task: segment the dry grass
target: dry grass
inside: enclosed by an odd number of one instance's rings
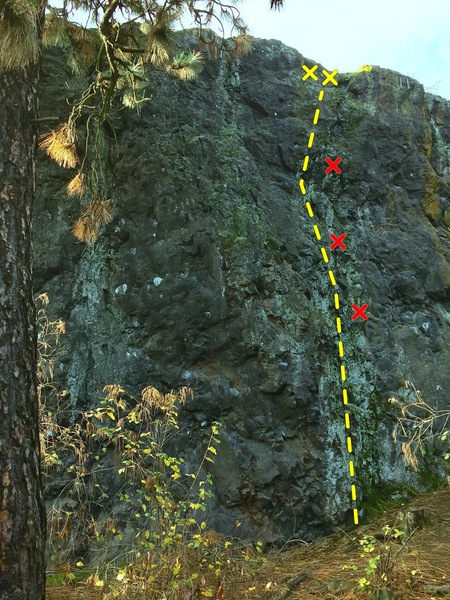
[[[336,535],[319,544],[304,548],[299,548],[280,553],[277,560],[270,560],[265,567],[265,576],[257,586],[260,591],[268,581],[276,581],[279,595],[286,586],[286,581],[303,571],[307,577],[288,597],[293,600],[333,600],[337,599],[354,600],[368,597],[370,593],[357,590],[357,579],[365,575],[363,569],[367,562],[360,557],[362,551],[357,541],[364,535],[371,535],[381,532],[383,525],[388,524],[394,525],[399,508],[387,510],[368,525],[364,525],[353,531]],[[419,497],[410,503],[410,508],[424,508],[427,524],[425,528],[416,532],[399,555],[397,560],[396,578],[390,585],[399,600],[415,600],[430,599],[436,594],[425,588],[426,585],[441,585],[450,584],[450,490],[446,488],[436,492]],[[338,592],[329,590],[330,582],[353,582],[354,589]],[[355,565],[361,568],[357,571],[342,570],[342,565]],[[278,598],[277,594],[259,593],[256,598]],[[418,573],[411,578],[410,571],[419,569]],[[405,581],[409,577],[412,581],[412,585],[408,585]]]
[[[364,573],[365,560],[361,558],[361,548],[357,541],[364,535],[373,535],[380,532],[385,524],[394,525],[399,509],[395,508],[386,511],[369,524],[347,532],[334,535],[320,543],[268,554],[267,561],[250,581],[248,576],[225,579],[223,583],[223,600],[254,599],[281,600],[285,598],[292,600],[359,600],[368,597],[371,593],[357,590],[357,581]],[[426,526],[414,534],[400,553],[396,562],[396,573],[390,585],[398,600],[424,600],[440,596],[426,587],[450,585],[450,489],[446,488],[417,498],[408,506],[425,510]],[[94,590],[82,586],[70,588],[66,587],[48,589],[48,600],[102,600],[102,590]],[[361,567],[358,571],[342,570],[342,566],[347,564]],[[412,569],[417,571],[415,576],[409,575],[411,585],[405,582]],[[335,589],[340,585],[347,588],[341,591]],[[291,591],[285,592],[289,586]]]

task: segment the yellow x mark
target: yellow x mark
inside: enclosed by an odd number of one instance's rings
[[[323,81],[322,85],[325,86],[330,80],[336,87],[338,84],[338,83],[334,78],[334,77],[338,72],[338,70],[336,69],[330,74],[325,69],[321,72],[325,75],[326,79]]]
[[[306,73],[302,78],[303,82],[311,76],[314,80],[317,80],[318,78],[314,73],[314,72],[318,67],[318,65],[314,65],[310,70],[306,65],[302,65],[302,67],[305,71]]]

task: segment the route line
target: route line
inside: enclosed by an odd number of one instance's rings
[[[340,337],[342,334],[342,322],[340,317],[336,315],[336,330],[339,338],[338,345],[338,355],[341,360],[340,369],[340,377],[342,385],[342,399],[345,409],[344,416],[344,420],[346,435],[346,443],[348,455],[348,466],[351,483],[350,491],[352,501],[356,503],[357,495],[355,480],[355,469],[353,457],[353,448],[351,435],[351,427],[350,414],[348,411],[348,393],[345,383],[347,376],[344,360],[344,344]],[[333,77],[339,72],[335,70],[330,74],[324,68],[322,72],[325,78],[322,83],[322,86],[326,86],[330,82],[337,87],[338,83]],[[302,78],[303,82],[310,77],[317,81],[319,77],[314,73],[319,65],[309,68],[305,65],[301,65],[305,72]],[[336,311],[340,311],[340,300],[338,292],[334,292],[334,304]],[[305,206],[310,218],[314,220],[314,212],[310,202],[306,201]],[[313,228],[317,241],[322,240],[318,224],[314,222]],[[337,286],[335,277],[333,271],[329,268],[328,273],[333,289]],[[304,180],[300,178],[299,185],[302,196],[306,196],[307,192]],[[302,170],[304,174],[307,171],[309,163],[309,155],[305,154]],[[321,252],[324,263],[327,265],[329,261],[325,247],[321,246]],[[316,107],[313,119],[313,125],[317,125],[320,114],[320,109]],[[311,131],[308,142],[308,148],[312,148],[315,138],[315,132]],[[353,519],[355,524],[359,524],[358,512],[358,508],[353,508]],[[340,159],[332,161],[327,157],[325,160],[328,164],[337,165]],[[317,101],[322,102],[324,95],[324,90],[320,90]],[[337,173],[341,172],[340,168],[334,167]],[[331,172],[331,166],[327,169],[326,173]]]

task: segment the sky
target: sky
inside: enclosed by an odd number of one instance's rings
[[[376,65],[397,71],[418,80],[428,91],[450,100],[450,0],[286,0],[280,12],[269,11],[270,0],[244,0],[237,5],[245,22],[249,27],[249,33],[255,37],[277,39],[294,48],[307,58],[320,63],[328,70],[337,69],[341,72],[353,72],[364,64]]]
[[[270,10],[270,0],[237,0],[236,5],[252,36],[269,39],[277,39],[296,49],[305,57],[321,64],[329,71],[336,69],[340,72],[354,72],[363,64],[375,65],[393,70],[416,79],[425,86],[425,90],[450,100],[450,18],[450,0],[284,0],[284,7],[279,11]],[[189,27],[193,24],[183,19],[183,25]],[[53,5],[61,4],[61,0],[56,0]]]

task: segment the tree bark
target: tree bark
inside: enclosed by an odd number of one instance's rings
[[[31,121],[37,118],[37,90],[40,67],[33,65],[23,70],[0,73],[0,600],[45,600],[45,510],[42,492],[37,398],[36,389],[36,339],[32,271],[31,217],[35,188],[36,131],[37,125]]]

